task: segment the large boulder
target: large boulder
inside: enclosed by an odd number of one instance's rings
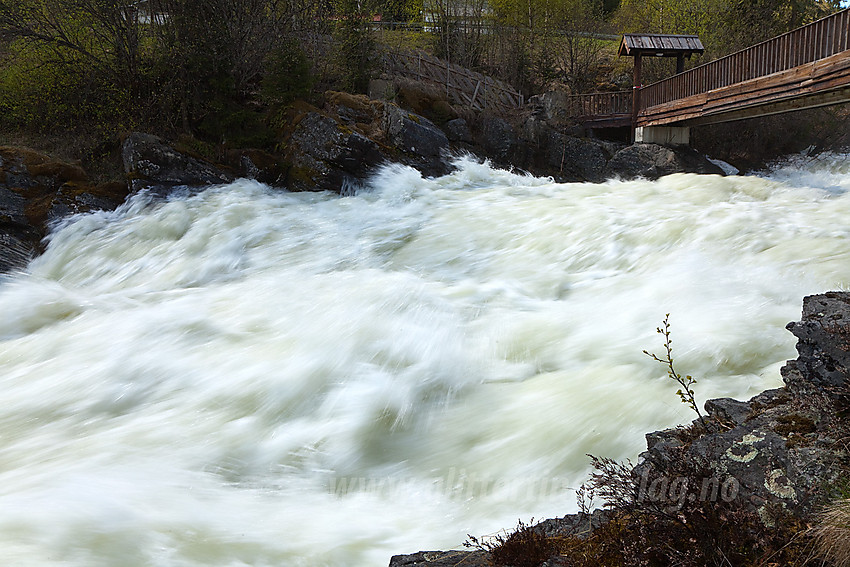
[[[134,192],[149,187],[166,192],[175,187],[186,186],[190,187],[220,184],[233,181],[235,175],[218,167],[198,156],[193,156],[177,150],[157,136],[139,132],[134,132],[125,139],[122,150],[122,156],[125,173],[128,177],[130,187]]]
[[[407,153],[430,157],[439,157],[444,149],[448,146],[448,139],[444,133],[425,117],[404,110],[394,105],[388,105],[385,117],[385,129],[388,143]]]
[[[453,142],[458,142],[466,144],[469,144],[473,142],[473,138],[468,124],[466,120],[462,118],[457,118],[447,122],[445,126],[448,139]]]
[[[93,184],[80,165],[56,160],[46,155],[22,148],[0,147],[0,272],[23,268],[42,248],[41,241],[59,220],[73,214],[99,210],[111,210],[118,206],[127,196],[126,185],[119,183]]]
[[[797,360],[789,362],[783,371],[783,376],[788,388],[797,393],[825,392],[832,396],[850,396],[848,378],[850,374],[850,296],[846,293],[832,292],[827,294],[805,297],[803,307],[803,319],[799,322],[789,323],[787,327],[798,339],[797,348],[799,355]]]
[[[513,127],[504,118],[497,116],[486,116],[482,118],[480,126],[480,138],[479,143],[486,153],[487,156],[499,163],[505,163],[513,161],[518,139]]]
[[[447,173],[449,169],[444,158],[444,154],[448,148],[450,142],[444,132],[429,120],[423,116],[405,110],[393,104],[387,104],[383,120],[383,128],[386,138],[386,143],[397,150],[394,159],[420,170],[423,174],[433,176]]]
[[[545,148],[546,166],[558,172],[559,179],[579,181],[598,182],[604,180],[604,172],[609,156],[605,148],[600,144],[592,140],[565,135],[551,130]]]
[[[344,193],[370,175],[385,159],[376,142],[331,117],[316,111],[309,111],[302,115],[293,129],[286,146],[285,156],[290,167],[287,178],[287,187],[294,191],[320,191],[327,190]]]
[[[692,149],[687,147],[670,148],[656,144],[642,143],[636,143],[617,152],[608,163],[604,171],[605,177],[617,177],[625,179],[631,179],[640,177],[653,180],[674,173],[692,173],[725,175],[723,170],[709,161],[706,157]]]

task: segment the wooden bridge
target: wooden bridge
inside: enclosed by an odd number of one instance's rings
[[[630,109],[623,106],[628,97],[626,93],[597,93],[574,97],[576,109],[571,113],[592,126],[617,125],[631,125],[638,129],[665,127],[685,127],[737,120],[841,103],[850,101],[850,9],[845,9],[813,23],[738,52],[678,74],[645,87],[637,88]],[[626,123],[626,116],[631,110],[631,115]]]

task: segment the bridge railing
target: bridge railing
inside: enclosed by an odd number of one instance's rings
[[[846,9],[815,22],[743,50],[689,70],[641,89],[639,106],[641,110],[657,105],[786,70],[850,49],[850,9]]]
[[[615,92],[603,92],[568,96],[568,111],[570,116],[575,117],[603,116],[621,114],[630,114],[632,106],[632,91],[619,91]]]

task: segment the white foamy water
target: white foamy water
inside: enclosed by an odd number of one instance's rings
[[[0,565],[184,565],[385,566],[393,554],[460,546],[468,533],[479,535],[514,526],[517,520],[562,515],[576,509],[572,491],[589,472],[586,454],[633,459],[644,447],[644,433],[693,419],[661,367],[640,352],[663,348],[655,329],[670,312],[678,370],[696,376],[699,401],[718,396],[745,398],[780,383],[779,366],[796,353],[785,323],[799,318],[803,295],[847,287],[850,280],[850,169],[846,155],[784,166],[764,177],[670,176],[661,180],[560,185],[467,162],[453,175],[427,181],[411,170],[392,166],[374,180],[372,190],[354,197],[280,193],[248,180],[163,202],[137,197],[116,212],[75,217],[52,235],[48,250],[25,273],[0,283]]]

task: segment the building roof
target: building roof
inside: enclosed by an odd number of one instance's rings
[[[704,46],[696,35],[646,34],[625,34],[622,39],[618,53],[621,56],[647,55],[652,56],[673,56],[684,55],[689,57],[692,53],[704,53]]]

